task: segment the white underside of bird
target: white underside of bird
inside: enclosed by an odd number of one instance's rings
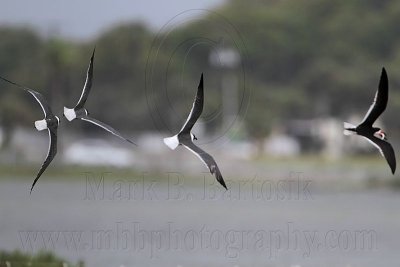
[[[64,107],[64,116],[68,119],[66,120],[70,121],[74,120],[77,116],[76,115],[76,113],[74,109],[71,109]]]

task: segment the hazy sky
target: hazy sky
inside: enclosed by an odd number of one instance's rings
[[[0,0],[1,5],[0,12],[0,25],[28,25],[38,30],[45,35],[50,34],[57,34],[68,37],[83,39],[92,38],[102,30],[109,28],[114,24],[126,21],[143,21],[155,30],[157,30],[165,24],[169,19],[182,12],[192,9],[208,9],[222,4],[226,0],[205,0],[201,1],[189,0],[146,0],[144,1],[132,0],[37,0]]]

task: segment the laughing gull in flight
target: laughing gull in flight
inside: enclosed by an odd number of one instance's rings
[[[221,173],[213,157],[201,149],[193,143],[193,140],[197,140],[196,136],[191,132],[191,130],[203,111],[204,100],[203,81],[203,75],[202,73],[198,88],[196,97],[189,115],[185,123],[179,132],[179,133],[174,136],[163,139],[164,143],[173,150],[177,148],[179,144],[182,145],[197,156],[208,168],[212,175],[214,174],[218,182],[226,189],[227,189],[226,185],[224,181]]]
[[[362,122],[357,126],[355,126],[349,123],[344,122],[344,134],[349,135],[356,134],[362,136],[378,149],[389,165],[393,174],[395,173],[396,166],[396,162],[395,153],[391,145],[387,140],[386,133],[379,128],[373,126],[373,124],[377,119],[385,110],[387,105],[388,99],[388,78],[386,72],[384,68],[382,68],[382,72],[380,80],[378,89],[375,96],[373,103],[369,109]]]
[[[46,158],[39,171],[31,187],[30,193],[32,193],[33,188],[40,177],[53,160],[57,152],[57,132],[58,126],[60,122],[59,118],[53,114],[48,104],[43,95],[27,87],[18,84],[8,80],[0,76],[0,78],[4,81],[14,85],[26,91],[31,94],[40,105],[42,109],[45,116],[45,119],[35,121],[35,126],[38,131],[41,131],[47,129],[49,137],[49,145],[47,154]]]
[[[86,80],[79,100],[75,107],[72,109],[64,107],[64,111],[63,115],[67,118],[68,121],[71,121],[75,119],[80,119],[91,123],[100,127],[114,135],[132,144],[137,145],[130,140],[124,137],[116,130],[110,126],[100,121],[88,116],[88,111],[84,106],[89,95],[92,86],[93,72],[93,65],[94,59],[95,49],[94,49],[91,57],[89,66],[87,72]]]

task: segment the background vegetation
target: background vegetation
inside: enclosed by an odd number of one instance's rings
[[[40,252],[33,255],[16,250],[11,252],[5,251],[0,251],[0,266],[3,267],[13,266],[24,267],[26,266],[35,267],[84,267],[84,263],[80,262],[76,265],[72,265],[68,262],[61,258],[50,252]]]
[[[327,0],[267,1],[250,0],[246,1],[232,0],[215,11],[237,29],[244,43],[242,57],[246,72],[246,87],[251,90],[251,100],[246,112],[242,114],[245,124],[246,133],[249,138],[263,137],[269,134],[271,127],[284,124],[288,119],[303,119],[334,116],[342,120],[354,113],[362,115],[368,108],[378,83],[381,67],[385,66],[388,71],[391,90],[390,105],[384,117],[384,122],[390,125],[392,134],[396,135],[400,125],[397,115],[400,111],[400,29],[400,2],[393,0],[349,0],[331,1]],[[43,38],[31,29],[0,27],[0,75],[37,89],[49,98],[55,110],[62,110],[63,105],[72,107],[79,96],[92,49],[96,46],[94,91],[88,104],[90,110],[105,121],[112,121],[115,127],[129,131],[167,130],[165,125],[156,125],[149,115],[148,102],[146,95],[146,69],[153,44],[158,36],[144,25],[136,23],[127,23],[108,30],[95,39],[84,43],[55,38]],[[172,55],[172,50],[194,36],[212,35],[216,29],[200,27],[197,21],[181,26],[170,33],[157,54],[157,65],[169,64],[167,83],[165,69],[154,67],[152,88],[168,86],[176,95],[178,106],[187,109],[193,94],[182,94],[181,67],[186,63],[184,77],[195,87],[200,72],[213,73],[208,60],[209,49],[197,51],[195,59],[185,62],[185,49],[176,50],[176,54]],[[37,109],[29,98],[2,82],[0,93],[0,112],[1,124],[9,131],[15,126],[14,119],[30,125]],[[209,88],[209,99],[221,99],[219,88]],[[168,113],[167,106],[158,105],[159,113]],[[81,123],[83,132],[94,128]],[[210,100],[208,105],[217,106],[219,102]],[[177,126],[182,118],[172,119]],[[116,109],[120,112],[107,112]]]

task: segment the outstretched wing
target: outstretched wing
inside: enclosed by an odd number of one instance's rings
[[[182,132],[186,133],[190,132],[196,122],[200,116],[203,110],[204,99],[203,80],[203,75],[202,73],[201,78],[198,87],[196,96],[192,106],[192,108],[188,117],[180,132],[181,134]]]
[[[57,129],[48,129],[49,137],[49,146],[46,158],[39,171],[32,185],[30,192],[32,193],[32,191],[35,185],[40,177],[46,169],[50,164],[54,158],[57,152]]]
[[[221,173],[216,162],[215,161],[212,156],[207,153],[195,145],[194,143],[187,139],[186,139],[182,141],[182,144],[189,150],[193,153],[207,166],[211,173],[212,174],[214,174],[218,182],[226,189],[227,189],[227,187],[224,181]]]
[[[92,86],[93,70],[94,58],[95,52],[95,48],[94,48],[90,61],[90,63],[87,72],[86,79],[80,98],[74,109],[76,110],[79,109],[83,108],[89,95]]]
[[[373,102],[369,109],[360,125],[363,125],[372,126],[373,124],[379,116],[383,113],[386,108],[388,100],[388,79],[387,74],[385,68],[382,68],[382,71],[378,89],[375,95],[374,101]]]
[[[396,160],[395,153],[391,144],[384,140],[378,138],[374,136],[362,136],[367,140],[379,150],[381,154],[386,160],[391,169],[393,175],[395,173],[396,167]]]
[[[110,126],[97,120],[93,118],[88,116],[83,116],[85,117],[81,117],[80,119],[91,123],[100,127],[118,137],[134,145],[137,145],[134,143],[130,140],[122,136],[118,131],[114,129]]]
[[[16,86],[26,91],[31,94],[40,105],[45,115],[45,117],[52,116],[53,116],[53,114],[46,100],[43,96],[43,95],[36,91],[25,86],[18,84],[7,79],[2,77],[0,77],[3,81],[7,82]]]

